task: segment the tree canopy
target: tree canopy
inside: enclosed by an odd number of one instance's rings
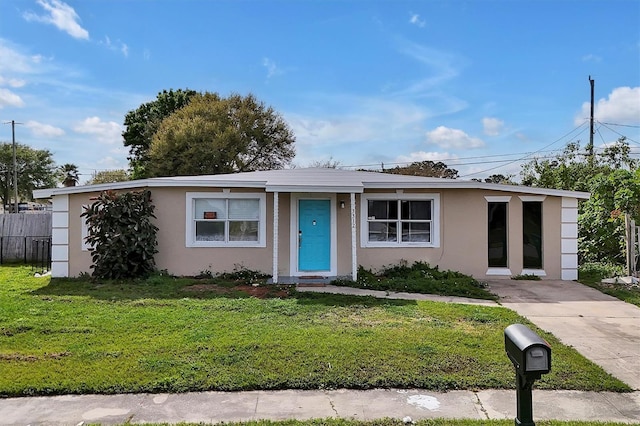
[[[117,169],[113,170],[107,170],[101,171],[94,173],[91,179],[86,183],[89,185],[100,184],[104,183],[121,182],[131,180],[131,177],[128,171],[123,169]]]
[[[32,191],[35,189],[51,187],[55,186],[57,181],[56,167],[50,151],[30,148],[29,146],[17,143],[16,146],[16,155],[18,186],[18,194],[21,199],[28,200],[32,200]],[[13,148],[12,143],[7,142],[5,143],[0,143],[0,195],[3,205],[9,203],[13,194]]]
[[[270,107],[259,101],[252,95],[242,96],[235,94],[225,99],[214,93],[199,93],[192,96],[188,104],[164,119],[153,136],[149,151],[149,161],[145,168],[147,176],[163,176],[217,174],[261,170],[280,169],[289,164],[295,155],[294,145],[295,139],[292,131],[282,117]]]
[[[124,146],[129,148],[129,154],[128,158],[134,179],[147,177],[146,167],[149,161],[149,148],[153,136],[164,119],[187,104],[196,91],[187,89],[181,89],[175,90],[171,89],[160,92],[155,100],[141,105],[136,109],[128,112],[124,121],[125,129],[122,135],[124,140]]]
[[[393,168],[384,170],[385,172],[393,174],[409,175],[430,177],[434,177],[456,179],[458,176],[458,171],[448,167],[445,163],[426,160],[427,161],[414,162],[407,166],[397,166]]]
[[[58,167],[58,172],[59,178],[63,186],[67,187],[76,186],[79,181],[79,171],[77,166],[73,164],[68,163]]]
[[[578,142],[569,143],[562,153],[552,158],[534,159],[524,165],[521,174],[523,184],[531,186],[590,192],[590,199],[581,203],[579,207],[579,254],[582,262],[606,262],[623,263],[625,259],[624,252],[624,214],[628,214],[635,220],[639,220],[640,188],[640,171],[636,160],[631,157],[628,142],[623,137],[593,156],[582,153]]]

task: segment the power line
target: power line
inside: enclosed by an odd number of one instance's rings
[[[636,128],[640,128],[640,125],[630,125],[624,124],[610,123],[602,122],[598,121],[599,124],[606,125],[610,125],[623,127]]]
[[[582,127],[585,127],[586,121],[581,124],[566,134],[547,145],[531,154],[512,161],[504,165],[512,164],[521,161],[523,161],[531,157],[531,155],[541,152],[547,148],[553,145],[562,140],[569,135],[570,135]],[[459,177],[463,178],[476,175],[492,171],[503,166],[497,166],[491,168],[472,173],[467,174]],[[577,136],[583,133],[587,129],[583,129],[574,136]]]

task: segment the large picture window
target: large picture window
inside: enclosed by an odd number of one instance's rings
[[[362,245],[370,247],[381,246],[438,246],[436,219],[437,215],[439,197],[432,195],[413,195],[391,194],[385,195],[379,194],[363,195]]]
[[[265,246],[265,235],[266,210],[264,194],[198,193],[187,193],[187,246],[198,247],[235,246]]]

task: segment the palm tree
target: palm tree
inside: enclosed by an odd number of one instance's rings
[[[79,181],[79,171],[77,166],[73,164],[68,163],[59,167],[59,173],[62,184],[66,187],[76,186]]]

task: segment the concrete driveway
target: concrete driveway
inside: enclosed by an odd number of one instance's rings
[[[501,304],[525,317],[542,329],[551,332],[565,344],[573,347],[579,352],[611,374],[636,390],[640,390],[640,308],[578,283],[565,281],[535,281],[493,280],[488,283],[491,291],[499,296]]]

